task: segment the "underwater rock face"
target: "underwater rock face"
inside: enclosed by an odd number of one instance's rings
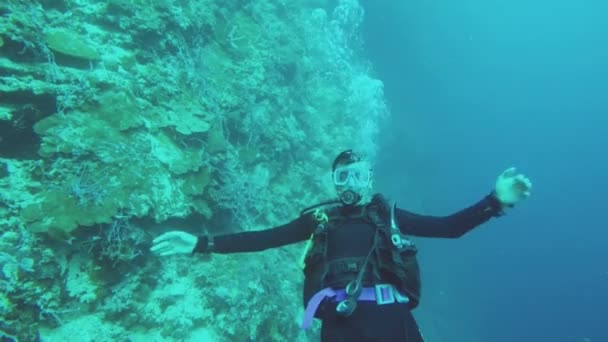
[[[171,229],[214,234],[270,228],[297,217],[300,209],[334,196],[328,171],[335,154],[346,148],[358,148],[373,157],[378,124],[387,114],[381,83],[368,74],[368,63],[355,53],[362,11],[356,0],[314,1],[263,0],[251,2],[216,0],[122,1],[6,1],[0,4],[0,271],[0,338],[67,340],[75,334],[88,341],[148,338],[171,341],[213,336],[214,341],[273,340],[305,341],[315,336],[299,332],[297,319],[301,314],[301,270],[297,264],[299,245],[248,255],[214,255],[211,259],[189,256],[160,259],[147,253],[152,237]]]

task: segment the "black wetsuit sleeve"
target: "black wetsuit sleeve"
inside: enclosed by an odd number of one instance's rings
[[[395,219],[401,230],[404,234],[425,237],[432,237],[455,238],[459,237],[493,217],[501,216],[503,214],[501,205],[492,192],[476,204],[450,215],[441,217],[420,215],[397,208],[395,211]]]
[[[250,231],[214,236],[213,239],[213,247],[209,246],[210,237],[206,236],[200,236],[193,252],[198,253],[209,253],[207,252],[221,253],[255,252],[303,241],[309,238],[315,227],[314,223],[309,215],[304,215],[286,224],[269,229],[258,231]]]

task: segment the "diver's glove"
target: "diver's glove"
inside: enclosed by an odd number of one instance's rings
[[[515,167],[512,167],[505,170],[497,179],[495,189],[495,196],[502,206],[503,207],[512,207],[520,201],[530,196],[530,192],[532,185],[531,180],[522,174],[517,174]]]
[[[150,250],[154,253],[161,256],[165,256],[177,254],[189,254],[193,252],[198,242],[198,237],[194,235],[181,231],[170,231],[162,234],[153,240],[153,245]]]

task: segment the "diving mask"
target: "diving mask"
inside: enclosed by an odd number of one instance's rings
[[[368,163],[363,161],[337,167],[333,172],[333,181],[336,186],[361,187],[366,187],[371,183],[372,172]]]
[[[372,173],[369,163],[362,161],[336,167],[333,173],[333,181],[340,198],[341,202],[347,205],[355,205],[359,204],[366,199],[371,189]]]

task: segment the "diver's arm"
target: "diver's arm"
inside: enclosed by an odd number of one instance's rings
[[[254,252],[307,240],[315,226],[314,222],[311,222],[311,216],[304,215],[286,224],[273,228],[265,230],[234,233],[214,236],[199,236],[196,246],[193,252],[198,253],[223,253]]]
[[[442,217],[421,215],[409,212],[402,209],[396,208],[395,213],[395,218],[401,230],[404,234],[416,236],[429,237],[458,238],[476,227],[484,223],[493,217],[501,216],[503,213],[503,208],[494,191],[486,196],[480,201],[473,205],[457,212],[451,215]]]
[[[401,231],[405,234],[428,237],[436,237],[457,238],[492,218],[503,215],[503,209],[507,207],[512,207],[522,200],[530,196],[532,184],[529,178],[522,174],[517,173],[515,167],[510,167],[503,171],[497,178],[494,190],[480,201],[474,205],[446,217],[438,217],[418,215],[399,209],[395,210],[396,220],[400,227]]]

